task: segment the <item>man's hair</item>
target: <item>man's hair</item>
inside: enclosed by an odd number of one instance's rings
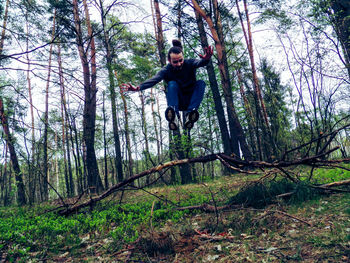
[[[178,54],[182,53],[183,52],[182,49],[182,45],[180,41],[176,39],[172,40],[172,46],[169,50],[168,53],[168,60],[170,60],[170,55],[171,53]]]

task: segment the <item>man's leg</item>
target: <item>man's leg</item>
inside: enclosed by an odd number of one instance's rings
[[[178,83],[175,81],[170,81],[168,84],[166,96],[168,106],[165,112],[165,115],[166,119],[169,123],[169,129],[172,130],[177,130],[178,128],[177,122],[176,119],[176,115],[180,116],[179,115],[179,101],[178,97],[179,87]]]
[[[188,105],[188,110],[189,112],[193,110],[198,110],[199,107],[203,99],[206,85],[204,81],[202,80],[197,80],[194,87],[194,91],[193,91],[189,106]]]
[[[199,116],[198,109],[203,99],[206,85],[204,81],[202,80],[198,80],[195,85],[194,89],[189,106],[188,106],[186,115],[185,116],[185,122],[184,126],[188,129],[191,129],[196,121],[198,120]]]

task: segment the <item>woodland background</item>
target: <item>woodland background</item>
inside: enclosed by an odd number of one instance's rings
[[[32,1],[5,0],[1,2],[0,77],[1,156],[0,161],[0,204],[4,206],[15,204],[31,204],[89,193],[99,193],[115,184],[160,164],[177,159],[220,153],[247,161],[269,162],[288,161],[321,155],[322,159],[349,159],[350,45],[349,37],[350,15],[350,1],[332,0],[289,1],[216,1],[153,0],[149,1],[64,0]],[[125,82],[138,84],[150,77],[167,63],[166,53],[174,37],[183,42],[185,57],[197,58],[205,46],[214,45],[214,55],[210,64],[199,71],[197,77],[207,82],[205,97],[200,109],[200,118],[190,134],[182,131],[174,134],[169,132],[164,116],[166,104],[163,83],[143,92],[120,94],[118,85]],[[134,181],[134,187],[140,187],[154,183],[169,184],[199,182],[205,178],[226,175],[230,169],[215,161],[170,168],[164,172],[158,182],[151,174]]]

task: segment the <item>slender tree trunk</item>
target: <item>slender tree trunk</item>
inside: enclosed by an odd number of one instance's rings
[[[108,143],[107,145],[106,132],[106,117],[105,100],[105,92],[103,92],[103,103],[102,107],[103,121],[103,135],[104,153],[104,180],[105,188],[106,190],[109,186],[108,177],[108,172],[107,151]]]
[[[153,122],[155,133],[155,137],[157,146],[157,150],[158,162],[160,162],[161,158],[160,141],[159,134],[158,130],[159,131],[157,122],[157,118],[156,117],[157,113],[154,108],[155,104],[155,97],[153,87],[151,90],[151,109]]]
[[[66,190],[66,194],[69,198],[71,196],[70,189],[71,189],[70,185],[69,174],[67,158],[67,151],[70,151],[67,148],[66,139],[67,141],[66,135],[65,116],[64,111],[64,107],[62,102],[61,105],[61,116],[62,122],[61,120],[62,130],[62,148],[64,164],[64,173]],[[62,95],[62,91],[61,89],[61,93]]]
[[[182,25],[181,21],[182,11],[182,1],[180,0],[178,0],[177,7],[177,36],[178,40],[182,41],[181,40],[182,36]]]
[[[89,40],[88,43],[89,45],[87,49],[91,51],[90,61],[88,58],[84,45],[83,35],[79,13],[78,0],[72,0],[76,37],[77,45],[82,66],[83,72],[84,94],[85,96],[84,100],[83,119],[83,137],[86,149],[86,157],[85,161],[87,170],[87,176],[88,186],[91,193],[96,193],[102,185],[100,184],[101,180],[99,174],[95,150],[94,144],[95,134],[96,110],[96,95],[97,91],[96,86],[96,73],[95,48],[94,39],[88,14],[88,9],[85,1],[84,1],[86,21],[88,29]],[[89,67],[90,63],[91,60],[91,72]]]
[[[55,168],[56,182],[55,187],[56,185],[56,189],[59,193],[60,190],[59,188],[60,186],[60,179],[59,174],[60,176],[59,165],[59,158],[56,154],[55,163]],[[59,148],[58,137],[57,133],[55,133],[55,139],[56,151],[59,152]],[[57,195],[56,197],[58,197]]]
[[[149,141],[148,136],[149,138],[148,132],[147,121],[146,123],[145,104],[144,97],[141,91],[139,94],[139,96],[141,104],[141,116],[142,130],[144,137],[144,153],[146,169],[148,169],[151,164],[152,164],[152,160],[150,154],[149,145]],[[150,180],[150,176],[147,176],[146,179],[146,183],[149,184]]]
[[[12,191],[10,190],[6,190],[11,188],[10,177],[11,179],[11,175],[9,172],[9,188],[6,187],[7,164],[7,157],[8,149],[8,145],[6,142],[5,147],[5,160],[4,167],[3,182],[5,186],[5,190],[3,202],[4,206],[6,206],[10,204],[8,197],[8,193]],[[5,38],[7,27],[8,16],[9,0],[6,0],[5,10],[4,13],[3,20],[3,24],[1,33],[0,46],[0,55],[2,55],[4,46]],[[2,104],[1,98],[0,96],[1,106]],[[30,180],[31,179],[27,180],[30,181]]]
[[[224,92],[224,96],[227,106],[227,111],[229,119],[232,146],[233,153],[239,156],[238,139],[240,144],[242,152],[246,160],[251,160],[251,154],[247,145],[244,133],[235,110],[233,103],[232,93],[229,78],[228,70],[227,65],[227,60],[225,63],[225,52],[223,44],[220,39],[219,35],[216,29],[212,20],[198,4],[196,0],[191,0],[194,7],[200,15],[207,23],[210,29],[213,38],[215,42],[216,52],[217,50],[218,65],[220,73],[222,86]]]
[[[26,14],[26,30],[27,34],[26,41],[26,48],[27,54],[26,52],[27,66],[27,74],[26,76],[28,88],[28,92],[30,113],[31,123],[31,153],[29,153],[28,160],[29,158],[28,167],[28,194],[29,192],[28,199],[28,200],[31,205],[34,201],[35,191],[35,184],[37,183],[35,179],[35,173],[33,168],[34,164],[35,150],[35,128],[34,113],[34,109],[32,95],[32,89],[30,73],[31,71],[31,64],[29,54],[29,30],[30,32],[29,26],[28,19],[27,21],[28,14]],[[43,188],[44,186],[43,184],[39,184],[39,189]],[[45,157],[44,160],[45,162]],[[44,166],[45,168],[45,163]]]
[[[67,157],[68,172],[69,186],[69,196],[74,196],[75,192],[75,188],[74,185],[72,167],[71,163],[70,146],[70,141],[69,134],[68,123],[69,121],[67,112],[65,104],[64,105],[65,112],[65,116],[64,120],[65,120],[64,126],[65,124],[66,139]]]
[[[9,4],[9,0],[6,0],[5,13],[4,11],[3,23],[1,35],[0,44],[0,56],[3,52],[5,36],[7,28],[8,12]]]
[[[44,200],[48,200],[48,186],[47,182],[48,178],[48,168],[49,170],[48,163],[48,129],[49,125],[48,121],[49,107],[49,89],[51,74],[51,69],[52,55],[53,45],[51,42],[50,47],[48,62],[48,73],[46,82],[45,99],[45,108],[44,119],[43,152],[44,153],[43,160],[43,177],[41,181],[42,181],[43,189],[43,198]],[[54,12],[52,29],[51,40],[53,40],[55,35],[55,25],[56,9]]]
[[[2,183],[3,187],[2,194],[3,205],[5,206],[10,205],[8,193],[11,191],[8,191],[10,184],[8,184],[7,176],[10,178],[11,173],[8,173],[7,170],[8,158],[7,160],[8,150],[8,146],[6,142],[5,144],[4,161],[4,162],[3,166],[4,170],[2,177]]]
[[[78,182],[79,187],[80,185],[80,190],[79,194],[86,190],[85,179],[85,167],[84,162],[82,166],[81,161],[81,156],[80,154],[78,132],[76,127],[75,118],[72,118],[72,135],[74,131],[74,138],[77,156],[77,166],[78,172],[77,170]],[[82,170],[83,168],[83,172]]]
[[[75,189],[74,185],[72,169],[70,153],[70,145],[69,140],[70,142],[69,133],[69,116],[67,107],[66,94],[64,80],[63,75],[63,71],[61,57],[61,51],[60,44],[58,44],[58,58],[59,78],[60,84],[61,100],[62,122],[62,133],[64,133],[62,139],[66,146],[66,150],[64,152],[66,153],[65,158],[65,170],[66,178],[67,194],[69,197],[74,196]]]
[[[246,0],[243,0],[244,6],[245,15],[247,24],[247,31],[245,28],[241,14],[238,2],[238,0],[236,0],[237,11],[238,11],[242,27],[248,50],[250,60],[251,64],[252,73],[253,77],[253,81],[255,89],[262,111],[266,127],[268,128],[269,126],[269,122],[265,104],[262,95],[260,87],[256,69],[255,62],[253,47],[253,41],[252,37],[250,19]]]
[[[270,126],[269,122],[266,108],[265,104],[260,87],[259,80],[257,74],[255,63],[254,53],[253,48],[253,42],[251,30],[251,26],[248,9],[247,2],[246,0],[243,0],[244,6],[245,18],[246,16],[247,30],[244,24],[238,1],[236,0],[236,5],[245,39],[247,47],[250,60],[251,67],[253,80],[253,83],[257,101],[256,106],[257,116],[262,115],[263,121],[261,128],[263,132],[265,138],[264,143],[264,147],[266,157],[269,158],[269,156],[275,152],[275,143],[270,130]],[[259,120],[258,116],[257,121]]]
[[[15,176],[17,188],[17,201],[19,206],[25,205],[27,202],[25,194],[25,189],[23,181],[22,172],[21,172],[16,152],[13,143],[12,137],[10,133],[8,125],[7,118],[5,114],[3,102],[1,96],[0,99],[0,117],[5,137],[10,154],[10,157],[14,172],[15,172]]]
[[[350,5],[349,1],[343,0],[331,0],[330,3],[331,8],[333,11],[331,15],[331,18],[335,26],[335,30],[338,37],[341,43],[344,55],[345,61],[345,65],[348,71],[349,78],[350,80]]]
[[[113,50],[110,43],[110,38],[108,28],[107,30],[106,15],[105,10],[103,6],[103,2],[101,0],[99,1],[101,13],[101,21],[103,29],[103,34],[104,38],[103,41],[106,53],[107,66],[109,82],[109,89],[111,102],[112,118],[114,145],[115,154],[116,156],[114,160],[117,171],[118,180],[119,182],[123,181],[124,177],[122,162],[122,157],[120,139],[119,135],[117,115],[116,102],[115,83],[113,71],[113,64],[112,66],[113,58]]]
[[[156,40],[158,51],[159,56],[161,65],[161,67],[164,67],[166,64],[166,60],[167,60],[166,56],[165,47],[165,43],[163,34],[162,21],[160,9],[158,0],[153,0],[156,18],[155,27],[156,28],[155,32]]]
[[[85,17],[90,44],[90,56],[91,78],[91,96],[92,94],[91,103],[91,117],[93,114],[93,118],[91,118],[91,130],[89,129],[91,133],[92,140],[92,144],[94,153],[95,164],[94,165],[96,172],[94,176],[96,181],[96,185],[98,192],[103,190],[103,186],[101,178],[98,171],[98,166],[94,147],[95,133],[96,106],[97,81],[97,74],[96,53],[95,40],[91,25],[89,11],[87,1],[83,0],[85,11]]]
[[[251,140],[250,146],[254,155],[254,160],[256,154],[257,156],[257,152],[256,147],[258,146],[259,150],[261,146],[261,137],[257,127],[253,112],[249,101],[246,95],[246,93],[244,87],[243,78],[240,69],[237,69],[236,72],[238,82],[240,89],[240,93],[243,100],[243,103],[247,116],[248,132],[250,136],[250,142]]]
[[[121,92],[120,94],[122,99],[124,110],[124,117],[125,125],[124,123],[125,131],[126,145],[126,149],[128,157],[128,171],[129,169],[128,175],[129,177],[133,175],[133,166],[134,166],[133,162],[131,146],[129,119],[128,109],[127,106],[127,102],[125,97],[123,93]],[[116,71],[115,74],[116,76]]]
[[[158,127],[159,131],[160,143],[160,148],[161,154],[162,156],[164,151],[163,148],[163,137],[162,120],[160,110],[159,96],[156,97],[157,105],[157,113],[159,126]]]
[[[165,49],[165,43],[163,34],[162,21],[161,14],[159,6],[159,1],[157,0],[153,0],[156,17],[156,20],[154,21],[155,29],[155,34],[158,51],[160,62],[161,67],[163,67],[166,65],[167,61]],[[176,149],[172,146],[174,146],[174,141],[173,143],[174,135],[173,137],[171,131],[168,131],[169,145],[169,157],[172,161],[174,158],[174,153]],[[170,173],[171,183],[175,183],[176,179],[176,168],[172,167],[171,166]],[[160,113],[159,116],[161,116]],[[165,89],[166,91],[166,86]],[[161,124],[161,119],[160,122]]]
[[[210,86],[213,96],[215,108],[221,134],[222,143],[223,145],[224,153],[230,156],[232,152],[230,140],[230,135],[228,130],[227,125],[226,119],[219,89],[214,67],[212,61],[210,61],[206,68],[208,74]],[[197,24],[201,41],[202,48],[208,47],[209,45],[204,26],[203,21],[199,14],[197,10],[194,10],[195,12]]]

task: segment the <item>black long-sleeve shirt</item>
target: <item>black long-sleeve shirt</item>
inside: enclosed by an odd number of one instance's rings
[[[185,59],[182,68],[179,70],[174,69],[174,67],[169,63],[160,70],[156,75],[139,85],[141,91],[152,87],[158,83],[163,80],[167,83],[170,81],[176,81],[179,85],[181,91],[185,93],[191,92],[194,85],[196,81],[196,70],[197,68],[206,66],[210,60],[200,59]]]

